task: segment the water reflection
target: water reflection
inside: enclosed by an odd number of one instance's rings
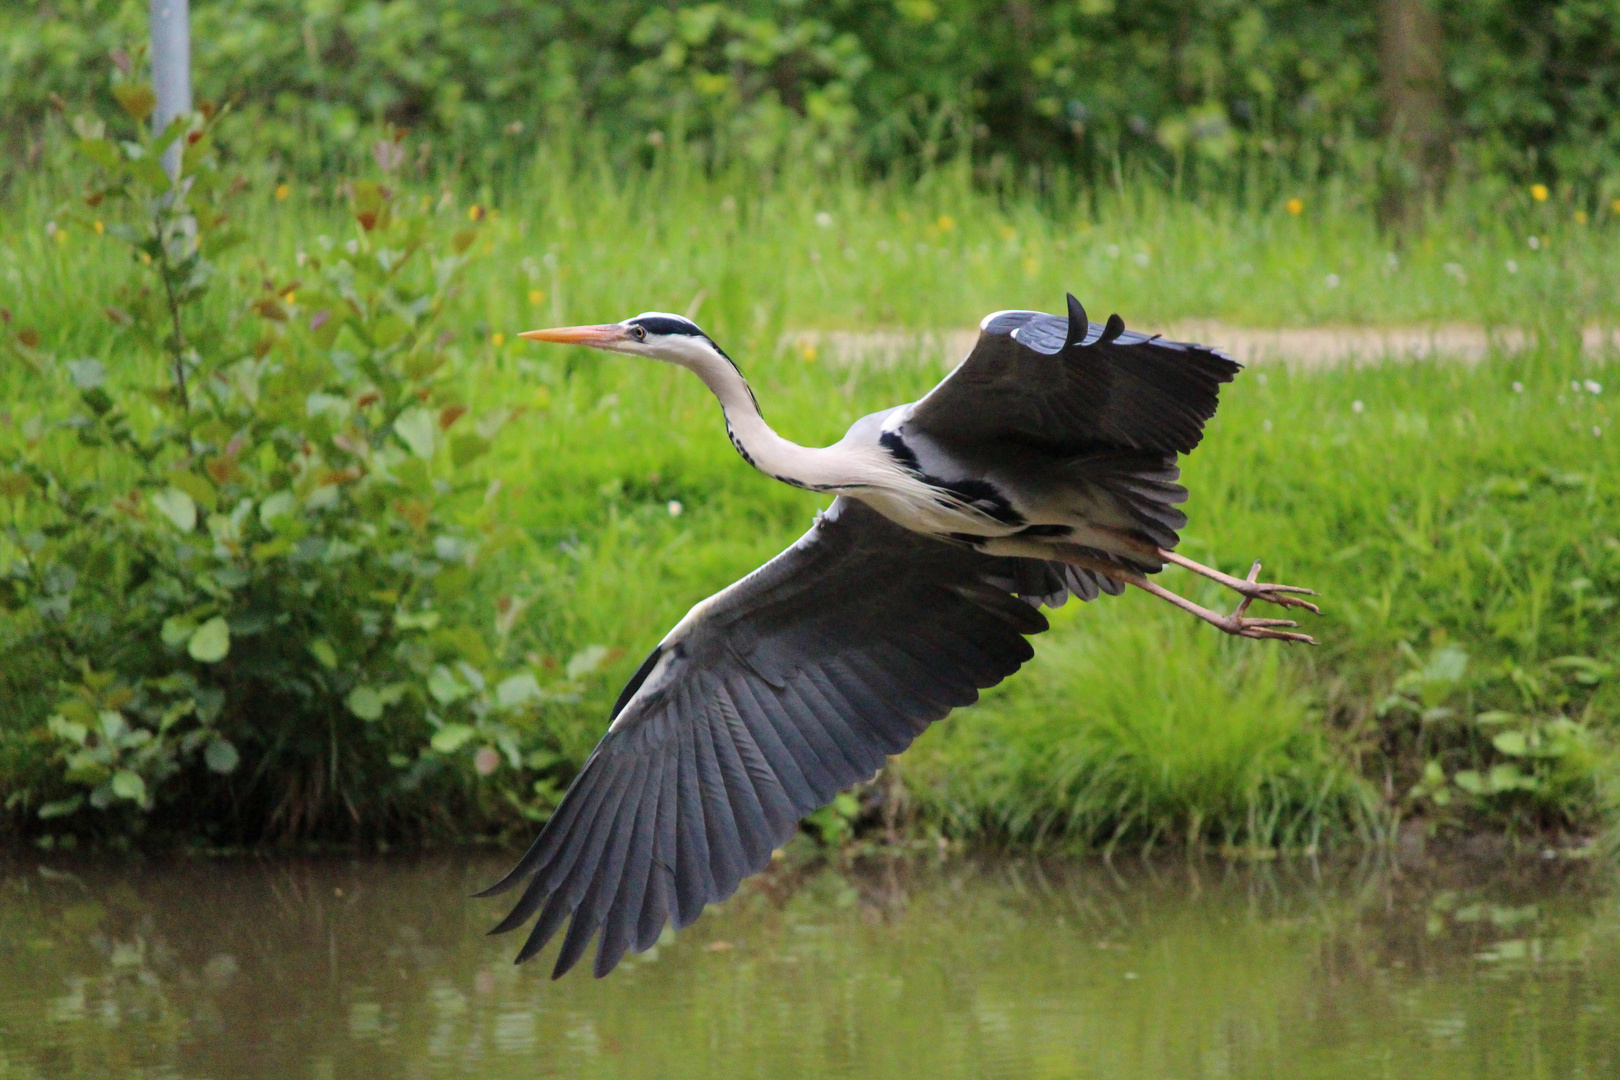
[[[874,859],[848,870],[782,867],[602,982],[582,973],[552,984],[548,960],[512,967],[517,939],[483,937],[497,910],[465,897],[504,868],[504,857],[187,862],[119,867],[14,856],[0,868],[0,1077],[743,1077],[1370,1077],[1620,1076],[1620,904],[1583,869],[1526,865],[1480,883],[1447,873],[1288,864],[1249,869],[1214,863],[1107,867],[1091,861]]]

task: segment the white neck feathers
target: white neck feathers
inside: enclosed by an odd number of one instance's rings
[[[852,455],[845,447],[807,448],[781,437],[766,424],[749,385],[735,365],[705,338],[689,337],[666,347],[663,358],[694,371],[720,402],[730,440],[743,459],[760,471],[786,483],[816,491],[863,486],[871,481],[862,455]]]

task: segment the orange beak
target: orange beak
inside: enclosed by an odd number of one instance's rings
[[[579,344],[599,348],[608,348],[627,339],[628,335],[620,324],[602,324],[533,330],[520,333],[519,337],[530,340],[564,344]]]

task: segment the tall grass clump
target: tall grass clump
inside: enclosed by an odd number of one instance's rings
[[[1038,646],[1034,671],[988,696],[984,704],[929,733],[900,766],[924,817],[961,836],[987,833],[1015,842],[1066,841],[1112,849],[1122,845],[1145,849],[1164,842],[1256,849],[1316,848],[1325,840],[1368,839],[1377,829],[1376,798],[1326,742],[1318,704],[1297,666],[1288,664],[1276,649],[1256,650],[1220,638],[1157,608],[1154,600],[1134,597],[1067,616]]]

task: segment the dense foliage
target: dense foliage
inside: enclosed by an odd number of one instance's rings
[[[1111,0],[734,0],[700,3],[643,0],[194,0],[195,85],[206,99],[235,101],[254,121],[237,137],[306,170],[354,155],[366,130],[388,122],[412,129],[411,154],[489,169],[541,138],[588,130],[624,153],[668,137],[694,137],[724,156],[766,160],[806,154],[824,162],[855,156],[881,165],[970,151],[992,175],[1021,175],[1026,166],[1066,162],[1102,182],[1123,166],[1234,178],[1344,170],[1376,174],[1383,132],[1376,5],[1335,0],[1207,0],[1121,4]],[[1620,0],[1437,0],[1443,27],[1447,110],[1458,166],[1574,182],[1589,194],[1613,196],[1620,142]],[[29,0],[0,10],[0,107],[14,133],[39,130],[54,95],[73,103],[107,91],[109,51],[137,51],[147,36],[145,0]]]

